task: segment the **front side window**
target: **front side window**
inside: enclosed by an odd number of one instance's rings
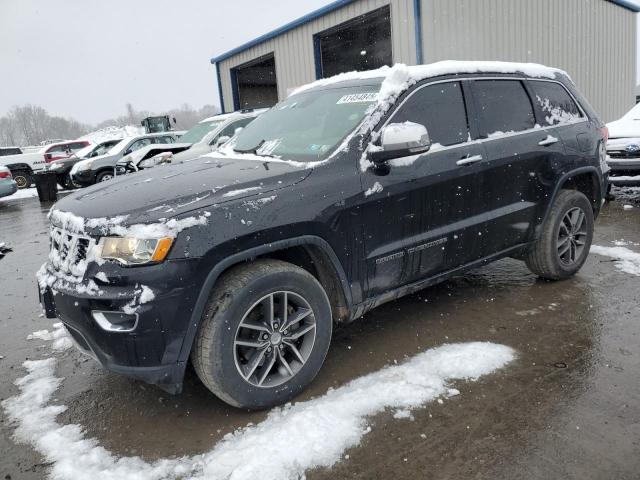
[[[530,81],[529,84],[533,90],[535,99],[542,112],[546,125],[555,125],[575,120],[581,118],[582,114],[575,102],[567,92],[563,86],[557,83],[544,81]]]
[[[233,145],[235,152],[252,153],[265,156],[271,156],[300,161],[315,161],[327,158],[360,123],[370,107],[376,103],[379,85],[347,87],[308,91],[293,95],[258,117],[244,128],[238,135]]]
[[[496,134],[521,131],[533,128],[535,124],[535,118],[533,108],[528,95],[521,81],[517,80],[474,80],[472,84],[476,105],[480,134],[480,138],[487,138]]]
[[[413,95],[409,96],[405,102],[392,117],[391,122],[396,123],[402,123],[408,121],[424,125],[427,129],[432,143],[444,146],[454,145],[467,141],[469,136],[467,118],[464,99],[460,82],[449,82],[430,85],[419,89]]]

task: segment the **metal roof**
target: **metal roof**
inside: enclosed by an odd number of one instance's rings
[[[282,26],[258,37],[235,48],[210,59],[211,64],[218,63],[246,50],[312,21],[357,0],[337,0],[321,8],[316,10]],[[640,12],[640,4],[634,2],[629,0],[605,0],[634,12]]]

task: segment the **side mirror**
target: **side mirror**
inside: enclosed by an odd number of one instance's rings
[[[408,121],[403,123],[392,123],[385,126],[380,133],[380,144],[373,148],[368,153],[369,160],[376,164],[381,164],[390,159],[420,154],[428,151],[431,145],[430,139],[427,131],[426,126]]]
[[[171,163],[172,156],[173,156],[172,152],[163,152],[153,157],[143,160],[138,164],[138,168],[143,169],[152,168],[156,166],[160,165],[164,163]]]
[[[227,142],[230,138],[229,136],[220,136],[216,141],[214,146],[217,147]]]
[[[50,160],[52,159],[52,155],[51,153],[47,153],[44,155],[46,160]]]

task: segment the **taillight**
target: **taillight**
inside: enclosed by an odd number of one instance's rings
[[[608,141],[609,137],[609,130],[607,126],[603,126],[601,129],[601,132],[603,136],[605,143]]]
[[[0,171],[0,179],[5,178],[12,178],[12,176],[11,172]]]

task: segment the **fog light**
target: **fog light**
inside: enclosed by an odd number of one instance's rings
[[[127,314],[122,312],[106,311],[100,311],[94,310],[92,312],[92,316],[98,325],[105,331],[118,332],[130,332],[136,329],[138,321],[138,314]]]

